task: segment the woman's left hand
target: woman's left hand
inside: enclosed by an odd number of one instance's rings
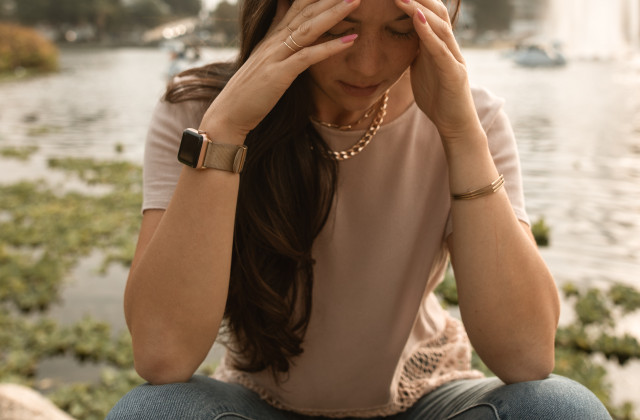
[[[464,139],[471,130],[476,130],[480,127],[469,85],[466,64],[454,35],[447,8],[440,0],[395,0],[396,5],[408,15],[412,17],[416,32],[420,39],[419,52],[411,67],[412,90],[417,104],[436,126],[444,142],[457,142]]]

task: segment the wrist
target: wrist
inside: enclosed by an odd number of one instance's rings
[[[213,121],[209,120],[203,120],[197,130],[208,133],[209,137],[214,141],[237,145],[243,145],[246,139],[248,132],[242,130],[231,128],[230,125],[218,120]]]
[[[202,131],[207,132],[211,139],[215,141],[231,144],[243,145],[250,130],[239,125],[233,121],[233,118],[217,106],[215,100],[204,115],[199,125],[198,129]]]
[[[455,133],[444,134],[440,134],[447,159],[450,164],[452,160],[465,160],[469,158],[473,159],[484,154],[488,151],[488,137],[478,122],[478,125],[469,129],[459,131]]]

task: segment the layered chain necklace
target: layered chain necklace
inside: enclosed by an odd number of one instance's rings
[[[352,146],[346,150],[338,151],[329,151],[328,154],[330,158],[339,161],[343,161],[351,158],[359,154],[370,142],[377,132],[381,125],[386,114],[388,99],[388,89],[380,100],[377,113],[363,136]],[[353,123],[344,126],[313,120],[324,126],[334,128],[345,131],[352,129],[352,127],[367,119],[376,107],[374,106],[366,112],[364,116],[357,121]]]

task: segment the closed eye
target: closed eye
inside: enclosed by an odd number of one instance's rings
[[[340,38],[355,32],[355,28],[351,28],[341,31],[337,31],[333,29],[324,33],[322,36],[326,38]]]
[[[388,29],[388,32],[394,37],[400,39],[409,39],[413,38],[416,34],[416,33],[414,29],[412,29],[407,32],[397,31],[392,29]]]

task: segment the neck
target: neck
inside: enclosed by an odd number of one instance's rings
[[[342,109],[324,95],[324,93],[315,85],[315,94],[317,98],[322,98],[320,103],[316,102],[316,110],[312,118],[321,124],[330,126],[336,128],[341,128],[347,130],[366,130],[369,126],[374,118],[380,104],[381,96],[374,101],[369,108],[356,110]],[[414,100],[408,71],[389,89],[389,98],[385,123],[392,121],[399,116],[412,104]]]
[[[357,129],[363,124],[370,120],[375,118],[375,113],[379,111],[383,101],[386,103],[387,102],[388,92],[384,92],[386,93],[372,106],[367,110],[364,113],[358,120],[343,125],[319,120],[314,117],[311,118],[318,123],[324,126],[338,129],[342,131],[349,131]]]
[[[370,124],[376,113],[380,105],[382,99],[382,95],[366,109],[359,109],[354,111],[348,110],[339,110],[337,106],[325,107],[325,112],[318,106],[315,114],[311,118],[322,125],[346,131],[364,129]]]

